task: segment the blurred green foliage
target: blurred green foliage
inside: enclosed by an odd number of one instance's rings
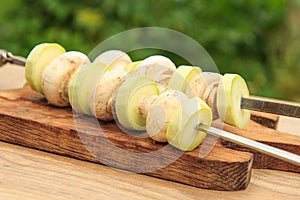
[[[298,87],[300,71],[298,56],[300,52],[300,26],[296,10],[291,13],[290,9],[299,6],[294,1],[280,0],[265,1],[259,0],[165,0],[160,1],[152,0],[63,0],[23,0],[1,0],[0,5],[1,10],[0,15],[0,47],[25,57],[33,46],[42,42],[58,42],[68,50],[77,50],[88,53],[100,42],[113,35],[132,28],[154,26],[169,28],[179,31],[191,37],[200,43],[213,58],[221,73],[232,72],[241,74],[247,81],[252,94],[295,100],[300,100],[300,96]]]

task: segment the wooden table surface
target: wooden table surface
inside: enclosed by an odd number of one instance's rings
[[[224,192],[201,189],[181,184],[155,178],[144,175],[136,174],[118,170],[101,165],[73,159],[6,143],[0,141],[0,199],[90,199],[290,199],[300,199],[300,174],[294,173],[271,170],[260,170],[256,169],[252,170],[252,175],[251,182],[246,190],[233,192]],[[24,83],[24,71],[22,68],[9,65],[4,67],[0,68],[0,90],[15,87],[21,87]],[[283,117],[279,121],[278,130],[300,135],[300,120]]]

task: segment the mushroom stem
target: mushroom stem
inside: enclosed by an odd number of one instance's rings
[[[155,98],[149,107],[149,109],[147,114],[146,125],[147,123],[146,129],[149,136],[154,140],[160,142],[167,142],[166,133],[168,129],[170,120],[176,111],[181,109],[182,105],[181,106],[182,103],[179,95],[175,92],[171,90],[166,90]]]
[[[113,112],[112,105],[113,107],[114,98],[112,97],[110,97],[107,104],[106,110],[108,113],[112,113]]]
[[[154,95],[150,95],[152,96],[148,96],[144,98],[142,102],[139,106],[138,108],[139,112],[142,117],[146,118],[150,110],[153,105],[153,103],[158,96]]]

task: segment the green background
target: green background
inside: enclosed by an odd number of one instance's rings
[[[34,45],[43,42],[58,42],[68,50],[77,50],[88,54],[97,44],[113,35],[132,28],[154,26],[174,29],[191,37],[200,43],[208,52],[214,60],[221,73],[229,72],[241,74],[247,81],[251,94],[295,101],[300,101],[300,59],[298,59],[300,52],[300,1],[292,0],[288,1],[280,0],[208,0],[122,0],[63,0],[30,0],[26,1],[18,0],[1,0],[0,5],[0,48],[10,51],[17,55],[27,56]],[[177,64],[181,64],[177,57],[171,58]],[[148,56],[149,52],[145,52],[143,56]],[[135,59],[136,55],[134,53],[130,55]]]

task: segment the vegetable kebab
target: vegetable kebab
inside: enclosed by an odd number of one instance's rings
[[[74,51],[66,52],[59,44],[43,43],[33,48],[28,57],[26,64],[26,78],[31,88],[43,94],[50,104],[61,107],[71,106],[76,112],[94,116],[103,121],[112,121],[116,115],[116,120],[123,128],[140,131],[146,131],[153,140],[160,142],[167,142],[179,149],[185,151],[190,151],[194,149],[202,142],[206,135],[205,131],[194,129],[199,124],[211,127],[212,120],[218,116],[227,123],[242,127],[246,126],[250,116],[249,111],[241,110],[238,101],[241,96],[247,97],[249,93],[245,82],[240,76],[231,74],[220,75],[216,73],[202,72],[199,67],[181,66],[176,69],[175,65],[170,59],[159,55],[151,56],[141,61],[133,62],[126,53],[116,50],[107,51],[101,54],[92,62],[83,53]]]

